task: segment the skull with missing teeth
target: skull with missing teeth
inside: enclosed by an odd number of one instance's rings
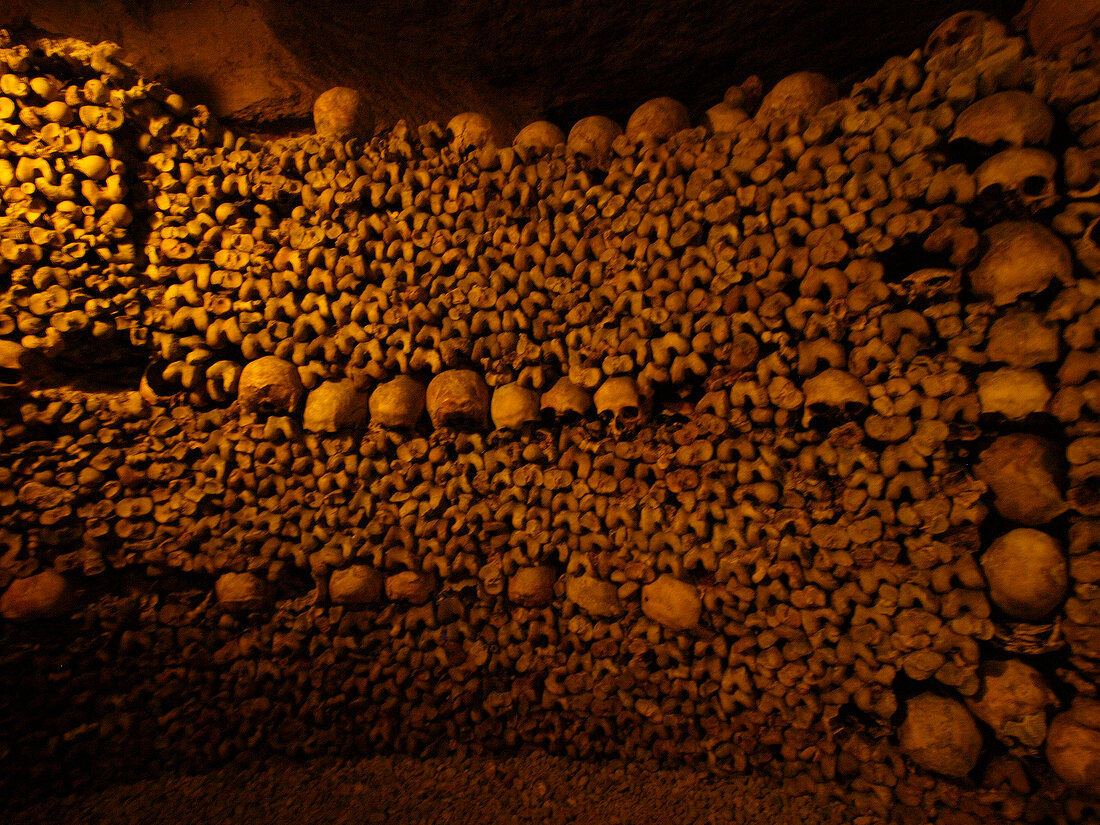
[[[552,387],[542,394],[540,401],[540,412],[545,419],[569,422],[580,420],[587,415],[593,404],[591,396],[584,390],[565,377],[561,377]]]
[[[802,426],[808,426],[817,420],[842,421],[860,414],[870,405],[869,393],[864,383],[851,373],[838,369],[828,369],[806,380],[804,384],[805,404]]]
[[[594,392],[593,400],[597,411],[601,418],[608,422],[611,431],[617,433],[636,425],[641,421],[643,414],[643,401],[636,380],[627,376],[617,376],[608,379]]]
[[[1007,203],[1022,212],[1033,213],[1053,205],[1057,200],[1055,181],[1058,165],[1057,159],[1046,150],[1029,147],[1008,148],[980,164],[975,174],[979,196],[997,203]]]

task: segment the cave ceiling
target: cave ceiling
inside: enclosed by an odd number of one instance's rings
[[[525,3],[437,0],[298,0],[289,3],[270,0],[15,0],[0,3],[0,24],[93,41],[110,40],[121,44],[128,61],[238,127],[272,134],[308,130],[312,100],[334,84],[357,87],[373,102],[379,127],[403,118],[415,125],[430,120],[445,122],[458,111],[475,110],[488,114],[505,134],[545,117],[565,126],[588,114],[605,114],[622,122],[645,99],[666,95],[682,100],[695,118],[721,98],[726,88],[756,73],[767,85],[796,70],[823,71],[842,86],[866,75],[891,55],[910,53],[946,16],[968,7],[994,12],[1008,21],[1022,4],[1003,0],[923,0],[919,2],[764,0],[719,3],[696,0],[608,0],[598,3],[564,0]]]

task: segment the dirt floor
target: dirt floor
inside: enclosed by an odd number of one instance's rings
[[[879,817],[865,816],[839,801],[837,787],[812,795],[791,796],[780,781],[762,776],[719,778],[687,769],[646,770],[619,762],[592,764],[535,753],[512,756],[480,756],[419,759],[398,756],[346,760],[324,759],[300,763],[274,759],[252,767],[228,767],[200,776],[173,775],[96,791],[43,800],[30,807],[2,815],[7,825],[171,825],[232,823],[236,825],[326,825],[518,825],[522,823],[557,825],[802,825],[886,825]]]

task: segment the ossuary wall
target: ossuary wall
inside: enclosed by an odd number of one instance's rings
[[[1100,777],[1100,520],[1099,352],[1100,73],[1092,34],[1048,53],[982,14],[949,19],[922,51],[897,58],[839,99],[818,77],[799,76],[768,93],[738,86],[693,130],[671,100],[646,104],[622,131],[596,118],[560,137],[546,124],[502,149],[475,117],[411,129],[400,123],[369,138],[322,135],[263,142],[241,137],[119,61],[112,46],[45,40],[0,48],[0,287],[0,589],[0,703],[2,791],[148,768],[212,763],[252,749],[298,755],[532,745],[575,756],[698,761],[719,770],[779,770],[797,791],[840,777],[863,814],[917,821],[947,808],[961,821],[1088,817]]]

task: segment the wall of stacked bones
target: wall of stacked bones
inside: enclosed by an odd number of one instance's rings
[[[210,764],[252,748],[296,755],[532,745],[573,756],[688,761],[720,770],[781,772],[796,790],[838,778],[866,814],[952,821],[1082,821],[1096,815],[1100,773],[1100,282],[1100,73],[1091,36],[1043,57],[998,21],[969,13],[947,20],[922,51],[892,59],[843,98],[822,78],[797,74],[763,96],[752,82],[733,87],[694,129],[675,100],[645,103],[625,127],[590,117],[568,131],[537,123],[502,148],[478,116],[354,135],[372,125],[346,89],[318,99],[318,135],[261,142],[222,129],[206,110],[137,75],[110,44],[6,40],[0,52],[0,379],[0,708],[3,793],[146,767]]]

